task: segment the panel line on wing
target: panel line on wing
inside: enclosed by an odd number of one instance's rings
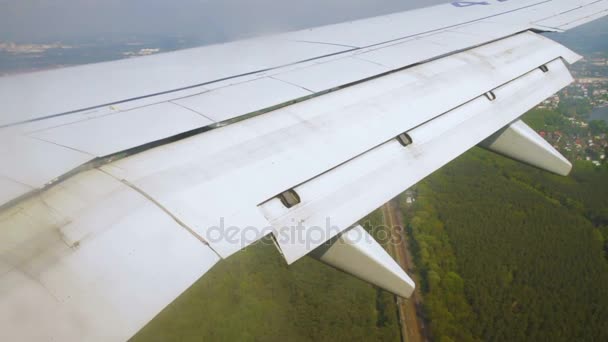
[[[194,237],[199,241],[211,249],[218,257],[222,258],[220,254],[216,251],[213,248],[203,237],[196,233],[187,225],[169,210],[151,196],[141,189],[127,180],[123,179],[118,179],[112,174],[103,169],[99,168],[98,170],[102,172],[124,184],[140,194],[164,212],[180,226],[185,229],[188,233]]]
[[[207,116],[193,109],[188,107],[181,104],[177,101],[178,99],[169,101],[171,103],[189,111],[201,116],[208,120],[212,122],[214,122],[216,121]]]
[[[356,46],[341,44],[332,43],[317,41],[297,40],[293,40],[293,42],[304,43],[316,44],[329,45],[333,46],[344,47],[354,49],[358,49],[358,47]]]
[[[97,157],[88,152],[69,146],[53,141],[49,140],[33,135],[28,135],[28,137],[42,142],[51,144],[60,147],[65,148],[71,150],[75,152],[86,154],[91,156],[91,159],[95,159],[93,158]]]
[[[273,76],[269,76],[269,78],[285,83],[299,88],[303,90],[307,91],[313,94],[315,93],[314,91],[303,86],[289,81],[277,78]]]

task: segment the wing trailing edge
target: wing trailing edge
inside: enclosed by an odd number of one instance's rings
[[[553,173],[564,176],[568,175],[572,169],[572,164],[552,146],[531,128],[522,121],[518,120],[499,131],[481,143],[480,146],[486,149],[510,158]]]

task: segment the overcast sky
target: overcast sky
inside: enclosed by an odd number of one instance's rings
[[[0,0],[0,41],[34,42],[39,41],[51,41],[78,38],[88,39],[102,36],[109,38],[118,35],[140,35],[144,34],[173,36],[178,35],[199,37],[206,41],[230,40],[270,32],[278,32],[339,22],[443,3],[447,0],[172,0]]]

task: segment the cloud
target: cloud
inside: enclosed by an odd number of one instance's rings
[[[181,35],[198,37],[205,41],[223,41],[273,32],[280,32],[345,21],[427,6],[445,2],[445,0],[182,0],[171,1],[160,0],[0,0],[0,41],[19,41],[24,42],[90,38],[102,36],[106,37],[130,35],[161,35],[172,36]]]

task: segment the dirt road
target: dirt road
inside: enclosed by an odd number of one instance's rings
[[[413,273],[414,267],[413,260],[409,251],[408,239],[399,209],[397,200],[393,200],[384,205],[382,209],[385,224],[390,228],[393,241],[389,246],[389,252],[418,285],[418,281]],[[422,303],[419,291],[417,288],[414,295],[408,300],[397,297],[399,314],[401,322],[402,335],[404,342],[420,342],[427,341],[425,333],[425,327],[422,319],[420,319]]]

